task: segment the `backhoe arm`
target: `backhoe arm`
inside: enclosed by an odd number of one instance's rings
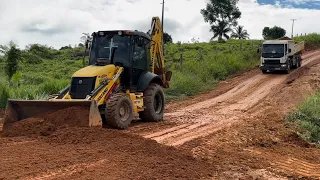
[[[159,17],[153,17],[152,19],[151,28],[149,31],[149,35],[150,35],[152,40],[151,45],[151,50],[150,48],[152,67],[152,72],[160,76],[162,80],[164,88],[168,88],[169,86],[169,82],[171,78],[171,72],[166,72],[163,51],[163,33],[160,20]]]

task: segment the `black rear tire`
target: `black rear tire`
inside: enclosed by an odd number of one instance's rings
[[[144,111],[140,112],[139,115],[142,121],[157,122],[163,120],[164,111],[165,107],[165,98],[164,93],[162,88],[159,84],[151,83],[148,87],[144,92],[144,107],[145,105]]]
[[[105,114],[106,120],[106,124],[116,129],[127,129],[131,123],[131,122],[133,118],[133,107],[132,103],[130,99],[127,95],[123,93],[119,93],[112,96],[107,103],[107,105]]]
[[[302,63],[302,58],[300,54],[299,57],[299,62],[298,67],[301,67]]]

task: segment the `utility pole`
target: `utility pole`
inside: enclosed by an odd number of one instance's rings
[[[163,30],[164,30],[163,25],[164,27],[164,2],[165,4],[164,0],[163,1],[161,4],[162,4],[162,21],[161,19],[162,24],[162,53],[164,57],[164,36],[163,35],[164,31]]]
[[[293,21],[292,24],[292,31],[291,38],[293,38],[293,33],[294,21],[298,19],[290,19]]]

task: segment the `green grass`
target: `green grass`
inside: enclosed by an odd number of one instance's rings
[[[320,110],[319,112],[320,106],[320,91],[317,92],[317,93],[309,97],[303,102],[301,103],[295,111],[290,113],[287,117],[287,121],[294,122],[299,127],[299,131],[298,134],[306,140],[310,142],[320,144]]]
[[[294,40],[298,42],[305,41],[306,45],[305,46],[306,49],[315,49],[320,48],[320,34],[316,33],[311,33],[313,34],[310,34],[306,36],[295,37]]]

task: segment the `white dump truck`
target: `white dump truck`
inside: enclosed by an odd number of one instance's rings
[[[297,68],[301,66],[302,62],[302,60],[301,55],[304,48],[304,41],[303,41],[299,43],[295,43],[295,41],[288,38],[289,39],[273,40],[269,40],[264,42],[262,46],[261,55],[260,62],[261,60],[260,68],[263,73],[269,72],[272,71],[284,71],[289,74],[291,68],[292,69]]]

